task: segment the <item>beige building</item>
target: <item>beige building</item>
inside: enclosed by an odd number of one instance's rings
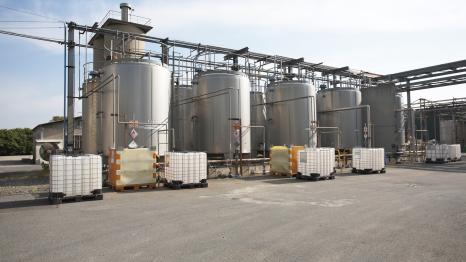
[[[40,147],[43,145],[48,143],[53,145],[56,149],[63,149],[63,120],[58,121],[53,121],[37,125],[37,126],[33,128],[33,162],[39,164],[45,161],[40,156]],[[79,152],[81,149],[82,125],[82,117],[80,116],[75,118],[74,123],[74,148]]]

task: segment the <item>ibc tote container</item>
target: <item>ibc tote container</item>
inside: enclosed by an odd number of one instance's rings
[[[102,191],[102,160],[100,156],[96,155],[70,156],[55,155],[50,156],[50,169],[49,190],[50,196],[56,199],[61,199],[65,197],[85,196],[94,195],[101,195]]]
[[[449,156],[449,146],[445,144],[428,144],[426,148],[426,162],[444,162],[448,160]]]
[[[385,172],[384,153],[384,148],[353,148],[352,153],[352,164],[353,172],[373,172],[377,171]]]
[[[304,150],[304,146],[292,146],[289,148],[285,146],[273,146],[270,150],[270,168],[271,174],[288,175],[295,175],[298,171],[299,151]]]
[[[460,144],[450,144],[452,145],[448,145],[448,160],[453,161],[457,161],[461,159],[461,148]]]
[[[317,178],[322,177],[326,177],[333,178],[335,163],[335,148],[306,148],[305,150],[299,151],[298,172],[297,178],[308,177]]]
[[[167,152],[165,156],[165,177],[168,183],[174,185],[189,185],[200,184],[207,185],[207,154],[203,152]]]

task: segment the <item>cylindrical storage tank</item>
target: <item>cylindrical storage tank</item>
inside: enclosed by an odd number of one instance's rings
[[[96,79],[87,79],[83,84],[83,94],[84,98],[82,100],[82,116],[83,120],[82,133],[82,145],[83,153],[88,154],[97,154],[97,128],[98,126],[97,119],[98,93],[96,89],[100,82]]]
[[[395,97],[395,110],[396,110],[395,114],[396,128],[397,132],[396,139],[396,146],[398,146],[398,150],[399,148],[400,150],[405,143],[405,121],[403,111],[403,96],[400,94],[396,94]]]
[[[455,144],[456,142],[456,124],[454,120],[440,120],[439,124],[440,130],[440,143],[445,144]]]
[[[110,147],[119,150],[128,147],[132,140],[130,133],[134,127],[137,134],[135,141],[139,148],[148,148],[156,151],[162,156],[169,148],[169,137],[171,133],[169,129],[169,110],[171,74],[167,67],[153,61],[141,60],[122,60],[117,63],[113,63],[104,67],[104,73],[101,78],[101,82],[110,81],[101,90],[101,102],[99,106],[101,125],[98,136],[102,143],[98,150],[106,155]]]
[[[174,149],[177,151],[193,151],[193,122],[192,117],[195,115],[194,110],[194,104],[192,99],[193,93],[192,86],[179,86],[174,88],[172,111],[173,113],[173,122],[172,120],[175,135],[174,144]]]
[[[295,145],[315,147],[317,142],[315,133],[311,131],[311,125],[316,122],[316,98],[315,89],[313,85],[306,81],[290,80],[288,81],[276,82],[269,85],[266,93],[267,107],[267,126],[269,143],[267,147],[286,145]]]
[[[246,74],[236,71],[213,70],[200,73],[195,77],[194,83],[195,105],[196,115],[194,118],[195,134],[195,150],[206,152],[212,156],[227,157],[232,158],[235,152],[239,152],[240,144],[242,154],[250,154],[251,150],[251,133],[249,128],[250,124],[250,83]],[[239,135],[239,129],[241,125],[241,138]]]
[[[355,107],[361,106],[361,92],[354,88],[332,88],[330,89],[324,89],[317,92],[317,110],[319,127],[323,128],[318,131],[321,147],[350,148],[361,146],[363,146],[364,136],[364,129],[362,116],[366,114],[367,109],[363,108],[356,109]],[[338,147],[338,131],[335,129],[324,129],[324,127],[331,127],[329,128],[339,127],[340,144]],[[342,109],[347,108],[350,110],[338,111],[331,111],[337,109]]]
[[[93,70],[96,71],[102,69],[106,62],[106,54],[108,51],[104,49],[104,36],[100,36],[95,38],[92,44],[93,48]]]
[[[251,126],[256,126],[251,128],[251,148],[252,156],[255,157],[259,155],[264,153],[265,141],[266,114],[265,97],[263,92],[257,91],[251,91],[250,93],[251,109],[250,113],[251,117],[250,118]]]

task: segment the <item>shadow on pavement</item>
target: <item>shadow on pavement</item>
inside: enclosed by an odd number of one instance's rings
[[[45,205],[49,205],[49,201],[47,197],[49,193],[42,193],[41,192],[40,197],[34,199],[24,200],[15,200],[3,202],[0,202],[0,210],[3,209],[19,208],[28,207],[41,206]]]
[[[466,161],[463,160],[463,161],[447,163],[442,164],[420,163],[415,163],[410,165],[408,164],[404,164],[391,166],[391,167],[396,168],[410,169],[414,170],[433,171],[443,172],[460,173],[466,173]]]
[[[260,181],[265,180],[263,181],[270,180],[288,179],[290,179],[284,176],[280,176],[266,175],[258,175],[258,176],[240,177],[238,179],[249,181]]]
[[[274,180],[264,181],[264,183],[275,184],[275,185],[286,184],[303,183],[312,182],[316,182],[314,181],[303,179],[297,179],[293,177],[294,178],[286,178],[278,179]]]
[[[12,172],[0,173],[0,186],[21,186],[40,185],[49,183],[49,176],[47,171],[41,170],[35,171],[16,171]]]
[[[24,165],[28,166],[30,165],[34,165],[34,162],[33,164],[32,159],[24,158],[26,159],[16,159],[0,160],[0,166],[4,166],[19,165]]]

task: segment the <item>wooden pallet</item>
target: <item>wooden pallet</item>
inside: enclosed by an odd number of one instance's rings
[[[84,195],[68,196],[62,193],[49,193],[49,197],[48,197],[50,205],[51,204],[61,204],[64,202],[77,202],[86,201],[99,200],[103,200],[103,195],[102,190],[95,190],[92,194],[88,195]]]
[[[352,173],[357,174],[379,174],[386,173],[386,172],[385,168],[384,168],[380,170],[364,169],[364,170],[353,168],[352,171]]]
[[[450,160],[441,159],[437,159],[434,161],[430,159],[426,159],[425,163],[434,164],[442,164],[450,162],[448,161]]]
[[[208,183],[207,180],[202,179],[199,183],[184,183],[180,181],[178,181],[166,182],[164,185],[169,188],[176,190],[181,189],[185,189],[202,188],[206,188],[208,187]]]
[[[272,171],[271,170],[270,175],[274,176],[285,177],[293,177],[297,175],[295,174],[290,173],[292,172],[286,173]]]
[[[151,183],[149,184],[144,184],[126,185],[118,185],[112,186],[113,189],[118,192],[121,192],[129,190],[137,191],[144,188],[145,189],[156,189],[157,187],[157,183]]]
[[[299,180],[301,179],[302,180],[319,181],[322,180],[331,180],[335,179],[335,172],[334,172],[329,175],[325,176],[321,176],[320,174],[311,174],[310,176],[299,174],[301,173],[296,174],[296,179]]]

